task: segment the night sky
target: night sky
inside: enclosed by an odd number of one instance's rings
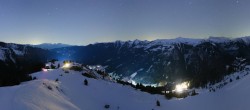
[[[105,42],[119,40],[131,40],[138,39],[143,40],[166,39],[179,37],[198,38],[207,38],[210,36],[241,37],[250,35],[250,0],[0,0],[0,41],[25,44],[54,43],[62,43],[78,45],[84,45],[97,42]]]

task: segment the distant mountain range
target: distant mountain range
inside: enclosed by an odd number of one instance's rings
[[[71,59],[78,62],[86,64],[99,64],[105,66],[107,66],[106,71],[117,77],[124,78],[134,76],[131,78],[137,82],[146,83],[173,82],[180,80],[188,80],[192,82],[195,86],[199,86],[207,84],[208,82],[213,83],[222,79],[224,75],[229,74],[234,71],[235,71],[243,65],[250,62],[250,37],[247,37],[231,39],[222,37],[211,37],[207,39],[191,39],[187,38],[165,39],[150,41],[142,41],[138,40],[130,41],[119,41],[104,43],[100,43],[92,44],[85,46],[77,46],[62,48],[55,49],[51,50],[58,53],[62,56],[67,59]]]
[[[70,59],[71,60],[88,65],[102,65],[106,67],[106,72],[117,78],[124,78],[136,81],[142,83],[153,83],[166,82],[191,81],[196,86],[204,86],[209,82],[214,83],[219,81],[226,75],[239,70],[250,63],[250,37],[246,37],[231,39],[220,37],[211,37],[207,39],[191,39],[187,38],[165,39],[150,41],[142,41],[138,40],[130,41],[118,41],[112,42],[91,44],[86,46],[72,46],[61,44],[58,46],[46,47],[46,49],[42,49],[35,47],[20,45],[2,43],[0,49],[0,62],[3,66],[3,70],[8,65],[13,65],[24,62],[28,64],[32,64],[32,62],[45,62],[53,58],[60,60]],[[60,46],[64,47],[59,48]],[[8,45],[15,45],[11,46]]]
[[[59,43],[43,43],[41,44],[35,45],[31,45],[31,46],[40,48],[45,49],[53,49],[58,48],[69,47],[73,45]]]

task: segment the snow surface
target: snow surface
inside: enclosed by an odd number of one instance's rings
[[[0,50],[0,60],[5,61],[6,59],[5,55],[5,51],[1,49]],[[1,47],[0,46],[0,48],[1,48]]]
[[[24,54],[24,52],[19,50],[13,49],[13,50],[16,55],[23,56]]]
[[[1,101],[0,106],[2,110],[80,110],[80,109],[71,103],[70,100],[61,93],[55,89],[52,91],[48,89],[42,84],[45,83],[52,86],[52,88],[55,88],[58,84],[57,85],[54,81],[50,81],[45,79],[42,80],[37,80],[24,83],[18,86],[8,87],[1,87],[0,90],[0,98],[1,96],[0,103]]]
[[[5,47],[1,47],[0,45],[0,60],[2,61],[6,61],[9,57],[10,59],[13,63],[17,63],[16,62],[13,56],[14,54],[18,56],[23,56],[25,54],[26,46],[23,46],[25,47],[21,50],[19,49],[17,44],[13,44],[11,43],[7,44]]]
[[[133,88],[129,86],[124,86],[110,81],[99,79],[91,79],[81,75],[81,72],[78,72],[69,70],[69,73],[65,73],[61,68],[45,72],[44,71],[33,73],[32,76],[39,79],[22,83],[21,85],[8,87],[0,87],[0,105],[1,109],[6,110],[105,110],[104,106],[107,104],[111,106],[108,110],[179,110],[248,110],[250,107],[250,97],[249,93],[250,89],[250,75],[245,74],[238,80],[234,80],[220,89],[216,90],[216,92],[203,92],[198,95],[190,97],[183,99],[176,99],[168,100],[163,97],[165,96],[157,95],[152,95],[148,93],[142,92]],[[156,106],[156,100],[159,100],[161,105],[160,107]],[[250,71],[243,70],[245,71],[238,72],[235,74],[242,74]],[[86,79],[88,80],[88,86],[84,85],[83,81]],[[58,82],[54,81],[58,78]],[[47,88],[50,86],[51,90]]]
[[[23,50],[19,50],[18,47],[18,45],[16,44],[10,43],[6,45],[8,46],[7,47],[13,50],[15,54],[19,56],[23,56],[26,48],[26,47],[25,45]]]

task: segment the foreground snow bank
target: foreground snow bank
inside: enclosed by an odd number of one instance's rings
[[[1,109],[6,110],[56,110],[81,110],[69,101],[69,100],[63,93],[56,89],[59,85],[53,81],[50,81],[45,79],[43,80],[37,80],[24,83],[18,86],[8,87],[1,87],[0,90],[1,97],[0,101],[0,105]],[[48,87],[50,87],[53,89],[48,89]]]
[[[21,85],[9,87],[0,87],[0,105],[1,109],[8,110],[105,110],[104,105],[110,105],[109,110],[180,110],[248,110],[250,107],[249,103],[250,101],[250,97],[249,93],[250,89],[250,75],[247,75],[224,86],[223,88],[216,90],[216,92],[204,92],[199,95],[182,99],[165,100],[164,96],[157,95],[153,95],[137,90],[128,86],[124,86],[116,83],[99,79],[91,79],[81,75],[81,72],[77,72],[69,70],[66,74],[61,68],[49,71],[43,72],[38,72],[31,75],[37,78],[37,80],[35,80],[23,83]],[[84,85],[84,81],[86,78],[88,82],[88,86]],[[156,106],[156,102],[158,99],[160,103],[160,106]]]
[[[42,72],[34,73],[33,76],[38,78],[38,80],[43,79],[50,79],[48,80],[55,81],[58,77],[58,83],[61,85],[60,88],[64,92],[71,101],[73,103],[82,110],[100,110],[105,109],[104,106],[106,105],[110,105],[110,110],[145,110],[149,108],[151,108],[150,110],[154,108],[156,108],[156,101],[159,97],[165,100],[164,97],[157,95],[151,95],[147,93],[142,92],[133,88],[129,86],[125,86],[108,81],[99,79],[93,79],[82,76],[80,72],[70,71],[68,72],[70,73],[64,73],[62,69],[57,69],[55,70],[46,72]],[[84,80],[87,79],[88,81],[88,86],[84,85]]]

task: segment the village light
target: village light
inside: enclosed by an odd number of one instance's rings
[[[48,70],[49,69],[43,68],[42,67],[42,71],[47,72]]]
[[[189,83],[188,82],[184,82],[180,84],[178,84],[176,85],[175,90],[175,91],[180,93],[188,89]]]
[[[65,63],[63,66],[63,68],[69,68],[71,64],[69,63]]]

